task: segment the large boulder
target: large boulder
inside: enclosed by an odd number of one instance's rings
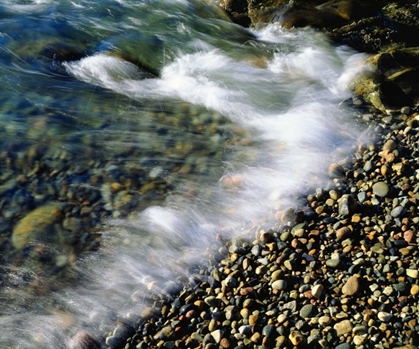
[[[360,96],[378,109],[383,111],[395,109],[398,109],[404,106],[410,106],[414,104],[418,104],[418,90],[419,82],[418,59],[418,47],[413,48],[409,48],[389,49],[384,52],[378,54],[370,57],[367,62],[370,65],[371,69],[358,77],[350,87],[356,96]]]
[[[397,43],[403,47],[418,46],[419,37],[418,22],[418,0],[399,1],[373,0],[369,1],[359,0],[332,0],[327,2],[320,0],[214,0],[225,10],[233,21],[243,25],[257,26],[264,24],[276,22],[287,28],[308,26],[324,31],[329,34],[331,38],[337,42],[346,44],[360,51],[376,53]]]

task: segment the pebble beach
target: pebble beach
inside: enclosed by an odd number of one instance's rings
[[[179,290],[169,297],[158,293],[153,293],[153,281],[148,288],[154,301],[135,321],[121,321],[113,332],[107,333],[106,344],[111,348],[237,348],[383,348],[408,349],[417,348],[419,332],[418,321],[419,304],[418,263],[418,110],[407,107],[384,114],[354,98],[355,115],[363,123],[369,122],[367,142],[358,144],[353,156],[331,165],[328,170],[331,181],[322,188],[317,188],[306,196],[306,205],[297,210],[291,209],[274,213],[279,223],[272,227],[245,227],[241,237],[225,241],[221,233],[217,247],[207,253],[208,265],[197,267],[193,283],[180,279],[174,287]],[[90,343],[91,337],[86,333],[78,333],[79,343]]]
[[[418,4],[412,1],[308,0],[167,0],[158,2],[121,0],[36,0],[4,2],[0,6],[0,71],[4,81],[0,88],[0,349],[278,349],[360,349],[365,348],[414,349],[419,347],[419,217]]]

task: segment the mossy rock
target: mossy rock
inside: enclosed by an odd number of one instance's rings
[[[19,221],[13,230],[12,237],[12,245],[18,250],[22,249],[33,240],[43,239],[47,237],[50,233],[54,224],[62,219],[62,213],[63,203],[52,202],[39,207],[29,213]]]
[[[356,96],[360,96],[377,108],[383,111],[390,109],[397,109],[406,106],[418,104],[418,47],[414,48],[406,48],[398,49],[392,48],[382,53],[369,57],[366,63],[370,66],[370,70],[361,75],[349,86]]]

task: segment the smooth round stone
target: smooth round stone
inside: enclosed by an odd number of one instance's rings
[[[331,317],[330,317],[326,315],[322,316],[321,316],[318,321],[319,325],[323,326],[327,326],[331,321]]]
[[[396,150],[397,145],[395,141],[391,139],[387,141],[386,141],[384,145],[383,146],[383,151],[392,152],[395,148]]]
[[[238,328],[239,333],[241,334],[248,335],[250,334],[252,330],[252,326],[248,325],[243,325]]]
[[[342,292],[344,295],[351,296],[355,295],[358,292],[359,288],[359,278],[355,276],[351,276],[347,281],[343,287],[342,290]]]
[[[360,203],[363,203],[366,199],[366,192],[362,192],[364,191],[360,192],[357,194],[357,198]]]
[[[282,274],[283,276],[283,271],[279,270],[274,271],[271,275],[271,279],[277,281],[277,280],[281,280]]]
[[[283,232],[280,236],[280,241],[284,242],[288,241],[291,235],[291,233],[287,231],[285,232]]]
[[[287,282],[284,280],[277,280],[272,283],[272,288],[278,290],[284,290],[287,286]]]
[[[281,324],[289,317],[285,314],[283,313],[279,315],[277,319],[277,321],[280,325]]]
[[[256,245],[252,247],[251,252],[254,256],[259,256],[260,254],[260,246],[258,245]]]
[[[419,292],[419,287],[418,285],[414,285],[411,287],[410,294],[414,296],[418,294]]]
[[[371,161],[367,161],[364,166],[363,169],[365,172],[369,172],[372,169],[373,165]]]
[[[14,247],[18,250],[22,249],[32,240],[50,230],[54,224],[58,222],[62,217],[61,209],[65,206],[59,202],[51,202],[37,208],[30,212],[17,223],[13,230],[11,241]]]
[[[412,278],[417,279],[419,277],[419,273],[418,270],[414,269],[406,269],[406,272],[407,276]]]
[[[388,296],[392,294],[393,292],[393,288],[390,286],[388,286],[384,288],[383,293],[384,294]]]
[[[400,215],[404,213],[405,209],[401,206],[399,206],[395,207],[390,213],[392,217],[396,218],[400,216]]]
[[[378,319],[383,322],[389,322],[392,318],[392,314],[386,312],[380,311],[382,312],[378,312]]]
[[[367,335],[355,335],[353,339],[353,343],[357,346],[361,345],[363,344],[365,340]]]
[[[275,326],[271,325],[265,325],[262,331],[263,336],[272,337],[277,333],[276,330]]]
[[[249,309],[245,308],[243,308],[242,310],[241,308],[240,315],[243,317],[241,318],[247,319],[248,319],[248,318],[250,314]]]
[[[321,284],[317,284],[312,287],[311,292],[314,297],[319,299],[321,296],[324,290],[324,286]]]
[[[344,320],[340,322],[335,324],[334,327],[338,335],[341,335],[352,332],[353,326],[350,320]]]
[[[257,343],[260,341],[261,335],[261,334],[257,332],[253,334],[250,339],[251,339],[252,342]]]
[[[336,230],[336,239],[340,241],[341,240],[343,240],[349,237],[350,237],[352,232],[350,228],[346,227],[343,227]]]
[[[101,346],[94,338],[90,336],[90,334],[85,331],[80,331],[71,339],[70,344],[70,349],[99,349]]]
[[[311,304],[307,304],[302,307],[299,313],[300,317],[304,318],[302,319],[308,318],[310,317],[314,310],[314,306]]]
[[[387,196],[387,195],[389,191],[389,187],[387,183],[385,182],[377,182],[372,186],[372,190],[374,194],[378,196],[383,197]]]
[[[326,265],[329,267],[333,268],[338,267],[338,266],[340,263],[340,259],[329,259],[326,261]]]

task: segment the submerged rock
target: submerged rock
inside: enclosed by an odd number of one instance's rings
[[[62,215],[61,210],[63,207],[62,203],[53,202],[44,205],[32,211],[19,221],[15,227],[12,234],[12,244],[17,250],[21,250],[23,248],[32,240],[48,235],[50,229],[52,228],[53,224],[60,220]]]

